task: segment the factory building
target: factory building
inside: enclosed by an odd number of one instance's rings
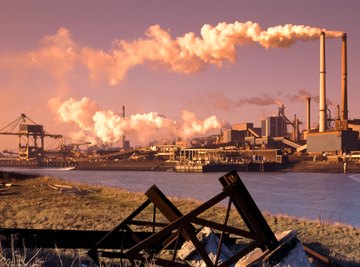
[[[214,145],[219,144],[219,141],[220,137],[217,133],[217,135],[213,135],[202,137],[196,137],[191,140],[191,142],[190,142],[192,147],[201,147]]]
[[[237,144],[245,140],[246,135],[246,131],[241,131],[230,129],[226,129],[222,131],[222,143],[232,143]]]
[[[249,137],[253,136],[260,137],[261,135],[261,128],[254,128],[253,123],[238,123],[240,124],[236,124],[232,125],[231,129],[223,129],[221,135],[221,143],[227,143],[240,144],[246,142],[246,138]]]
[[[285,121],[283,117],[277,117],[271,116],[266,119],[261,121],[261,132],[262,136],[273,137],[285,136],[286,134],[286,126]]]
[[[327,152],[332,154],[336,154],[338,155],[344,153],[349,154],[351,151],[358,150],[358,142],[359,132],[355,131],[346,130],[344,131],[329,131],[321,133],[317,132],[318,133],[309,133],[307,143],[309,153],[323,152]]]

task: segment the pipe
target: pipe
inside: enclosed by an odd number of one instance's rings
[[[310,111],[311,105],[311,99],[310,97],[306,97],[306,119],[307,117],[306,122],[306,130],[309,131],[310,131],[311,117],[311,109]]]
[[[325,132],[326,130],[326,80],[325,76],[326,72],[325,67],[325,32],[321,32],[320,39],[320,87],[319,114],[319,132]]]
[[[347,37],[346,33],[343,33],[342,38],[342,101],[341,120],[343,121],[348,120],[348,105],[347,86],[347,41]]]

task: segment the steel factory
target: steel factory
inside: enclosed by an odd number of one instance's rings
[[[24,113],[16,120],[0,130],[0,138],[5,135],[16,136],[18,140],[18,151],[12,151],[2,150],[0,156],[0,166],[55,167],[85,169],[126,170],[169,170],[187,172],[218,171],[234,170],[245,171],[297,170],[304,171],[360,171],[360,154],[359,141],[360,119],[349,119],[348,115],[347,54],[347,36],[343,32],[342,39],[342,56],[341,105],[337,107],[335,115],[331,116],[326,100],[326,80],[325,43],[326,33],[322,32],[320,36],[320,59],[319,122],[316,128],[312,128],[310,104],[312,99],[308,96],[303,103],[306,110],[306,123],[301,122],[296,115],[290,117],[286,116],[286,107],[282,103],[278,108],[277,116],[270,116],[260,122],[260,126],[256,127],[253,122],[248,122],[233,124],[231,128],[221,129],[218,134],[185,141],[179,139],[154,142],[145,147],[133,148],[123,134],[121,148],[98,147],[88,142],[73,142],[66,144],[63,135],[46,133],[41,124],[37,124]],[[50,149],[46,147],[47,138],[59,144],[54,148]],[[300,130],[300,124],[304,124],[304,130]],[[123,107],[123,116],[125,119],[125,107]]]

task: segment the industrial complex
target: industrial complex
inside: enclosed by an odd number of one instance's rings
[[[299,125],[303,124],[295,115],[292,120],[286,116],[284,104],[279,107],[277,116],[270,116],[261,122],[260,127],[255,127],[252,122],[234,124],[229,128],[223,129],[217,134],[185,141],[178,139],[149,144],[147,147],[133,148],[123,135],[122,147],[107,149],[96,147],[89,142],[82,142],[65,144],[62,134],[50,134],[43,130],[43,126],[34,122],[30,118],[23,114],[16,120],[0,130],[0,135],[12,135],[18,137],[18,152],[2,150],[0,161],[0,166],[55,167],[70,167],[80,169],[135,170],[169,170],[189,172],[216,171],[223,171],[235,169],[241,171],[269,171],[273,170],[330,171],[360,171],[360,156],[359,141],[360,119],[349,119],[348,115],[347,56],[347,37],[345,32],[342,36],[342,86],[341,91],[342,99],[335,115],[331,117],[326,101],[325,31],[320,34],[320,77],[319,100],[319,122],[317,128],[311,128],[310,104],[312,100],[309,96],[305,100],[306,116],[305,129],[300,131]],[[53,139],[59,144],[56,149],[48,149],[45,144],[47,138]],[[125,118],[125,107],[123,107],[123,115]]]

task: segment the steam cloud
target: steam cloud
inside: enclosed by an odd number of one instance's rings
[[[111,110],[103,110],[99,108],[95,102],[86,97],[78,101],[71,98],[62,103],[58,110],[58,113],[62,121],[69,123],[75,123],[88,137],[92,137],[92,141],[100,141],[104,143],[114,142],[119,141],[123,134],[128,134],[137,141],[143,144],[151,140],[158,138],[174,138],[176,135],[186,139],[198,134],[204,134],[213,129],[220,129],[222,124],[214,115],[202,121],[196,117],[194,113],[184,110],[182,114],[182,123],[178,125],[175,121],[168,119],[161,115],[155,112],[151,112],[146,114],[138,114],[132,115],[128,118],[124,118],[117,114]]]
[[[283,48],[288,47],[298,40],[306,41],[314,39],[318,39],[323,29],[308,26],[287,24],[283,26],[270,27],[266,30],[262,29],[259,24],[249,21],[244,23],[240,22],[236,22],[232,24],[220,23],[214,27],[207,24],[202,27],[200,33],[202,37],[198,37],[192,32],[187,33],[180,37],[173,39],[169,32],[156,25],[149,27],[145,33],[147,38],[133,41],[116,40],[112,49],[109,53],[85,47],[82,51],[82,55],[86,60],[85,64],[87,65],[93,78],[98,77],[102,74],[106,75],[110,84],[115,85],[125,77],[126,73],[130,68],[147,62],[165,66],[171,71],[179,73],[194,73],[204,69],[209,65],[214,65],[221,67],[224,62],[234,62],[236,58],[236,46],[248,43],[256,43],[265,48]],[[328,31],[326,36],[332,38],[341,36],[341,32],[333,31]]]
[[[154,25],[148,28],[145,33],[145,38],[129,41],[118,39],[114,41],[110,52],[79,45],[73,40],[69,30],[65,28],[61,28],[53,35],[46,36],[41,40],[39,49],[18,55],[0,55],[0,68],[38,68],[48,71],[56,78],[62,77],[74,69],[76,65],[85,66],[89,71],[91,81],[105,80],[111,85],[115,85],[125,78],[127,71],[135,66],[148,63],[157,66],[162,66],[173,72],[186,74],[199,72],[210,65],[222,66],[226,62],[234,63],[236,59],[236,46],[255,43],[265,48],[285,48],[290,46],[298,40],[307,41],[319,38],[320,34],[324,29],[302,25],[295,25],[289,24],[273,27],[263,30],[259,24],[250,21],[244,22],[237,22],[231,23],[220,23],[215,26],[206,24],[201,28],[199,36],[192,32],[187,33],[180,37],[172,38],[169,31],[163,29],[158,25]],[[327,31],[325,35],[329,38],[340,37],[342,33],[337,31]]]

